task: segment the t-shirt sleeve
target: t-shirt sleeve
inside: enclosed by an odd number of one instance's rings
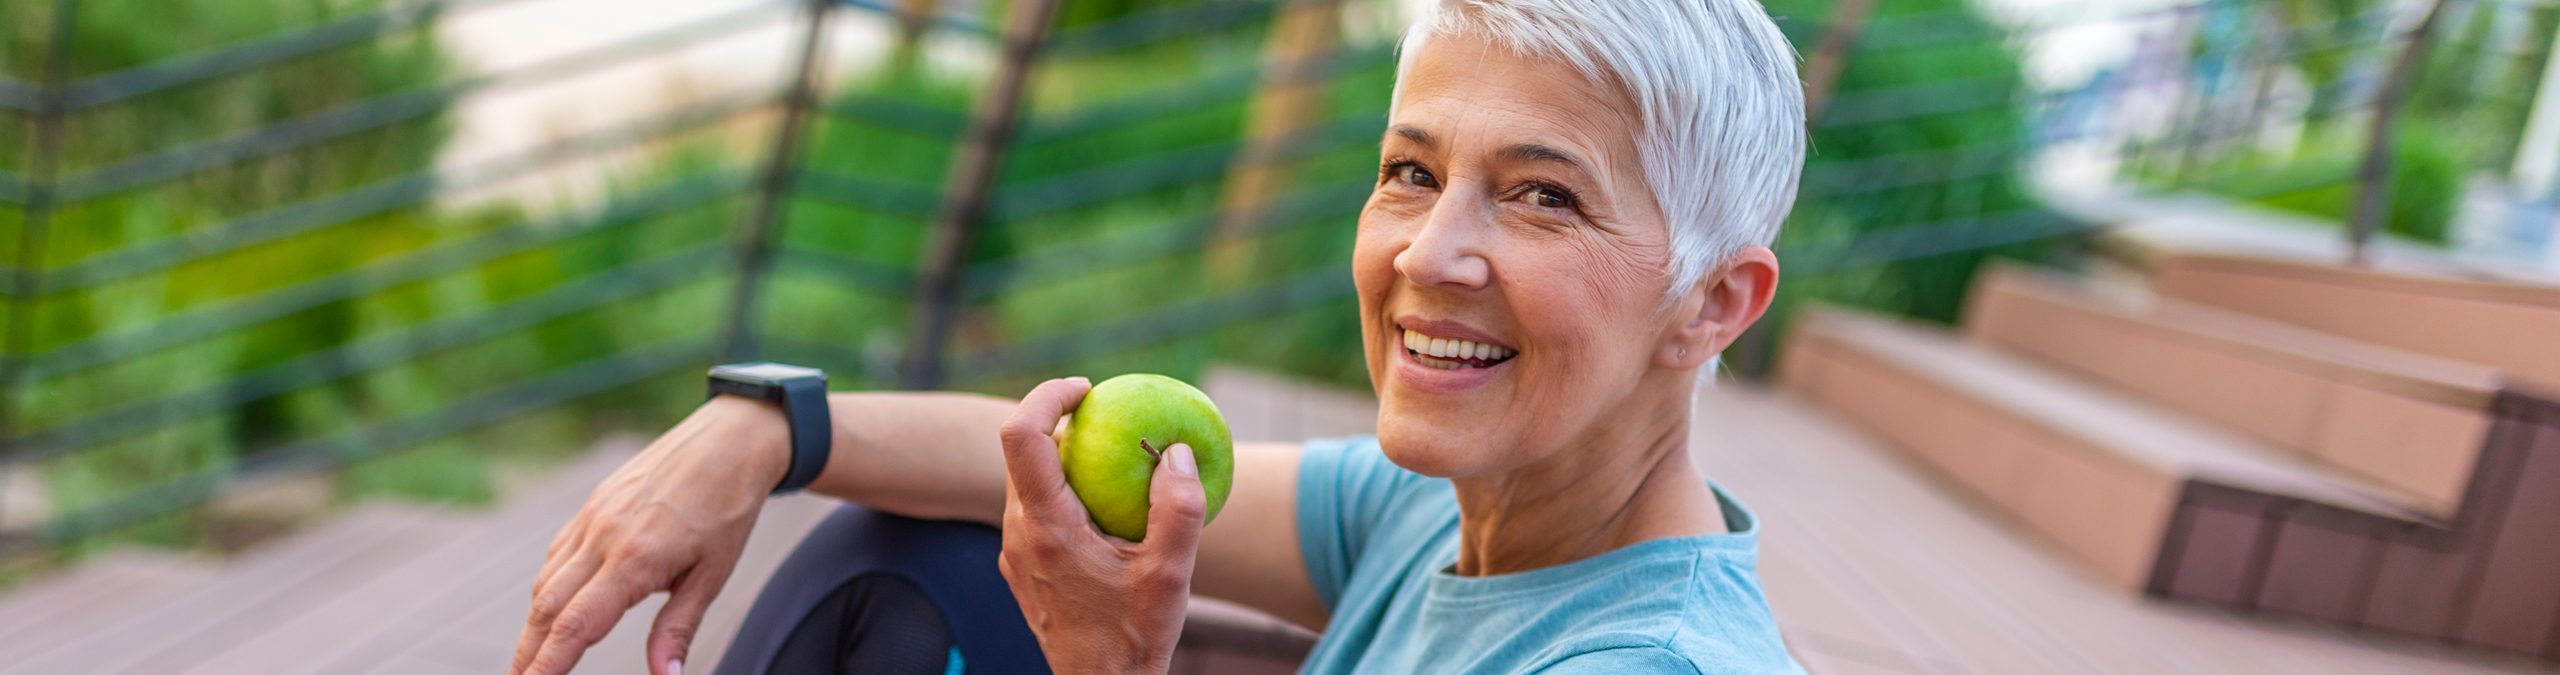
[[[1695,663],[1667,649],[1656,647],[1624,647],[1587,652],[1571,656],[1538,671],[1542,675],[1700,675],[1701,671]]]
[[[1389,462],[1372,436],[1309,441],[1305,446],[1300,460],[1297,493],[1298,531],[1302,553],[1316,589],[1328,610],[1335,609],[1358,561],[1367,548],[1369,538],[1400,493],[1426,479]]]

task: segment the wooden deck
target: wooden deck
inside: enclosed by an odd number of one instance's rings
[[[2105,586],[2013,528],[1942,490],[1928,476],[1806,406],[1749,388],[1730,386],[1701,396],[1696,449],[1710,476],[1755,509],[1764,521],[1762,573],[1791,648],[1818,675],[1897,673],[2546,673],[2530,663],[2136,597]],[[552,533],[580,505],[587,490],[637,446],[626,439],[612,442],[495,511],[474,514],[385,505],[364,506],[331,523],[220,565],[140,554],[109,556],[66,575],[30,585],[0,599],[0,673],[438,675],[503,672],[523,618],[526,589]],[[1204,382],[1244,437],[1291,438],[1359,432],[1368,409],[1360,397],[1229,370]],[[832,504],[815,497],[788,497],[769,505],[734,578],[710,613],[691,662],[708,672],[768,571]],[[629,617],[580,664],[580,673],[637,673],[652,600]],[[1274,667],[1198,656],[1177,664],[1186,672],[1268,672]],[[1256,625],[1233,609],[1210,606],[1194,612],[1230,632]],[[1270,643],[1276,651],[1304,645],[1283,638]]]

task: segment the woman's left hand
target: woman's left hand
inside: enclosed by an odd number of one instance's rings
[[[1167,449],[1151,480],[1148,522],[1143,544],[1103,535],[1064,479],[1055,431],[1066,414],[1075,409],[1092,385],[1082,377],[1047,381],[1028,394],[1000,433],[1008,467],[1008,491],[999,568],[1008,581],[1053,670],[1061,675],[1162,673],[1167,670],[1184,621],[1195,558],[1206,507],[1192,449],[1179,444]]]

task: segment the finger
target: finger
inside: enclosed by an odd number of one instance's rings
[[[573,551],[555,575],[538,583],[533,594],[533,601],[510,670],[511,675],[519,675],[525,671],[543,643],[548,639],[552,626],[574,597],[590,580],[602,563],[602,558],[585,551]]]
[[[680,675],[682,663],[688,655],[691,642],[697,634],[708,606],[723,586],[732,569],[725,565],[715,567],[710,563],[705,563],[684,574],[677,582],[668,600],[659,612],[653,624],[645,651],[652,675]]]
[[[538,594],[559,571],[573,558],[580,548],[579,544],[585,535],[587,519],[579,516],[563,527],[546,553],[545,561],[532,587],[533,592]]]
[[[1206,512],[1205,492],[1199,478],[1195,454],[1187,444],[1176,443],[1168,448],[1151,479],[1148,522],[1143,545],[1151,554],[1166,562],[1181,561],[1180,569],[1187,573],[1189,560],[1194,557]]]
[[[656,584],[644,583],[630,574],[631,566],[615,564],[598,574],[595,581],[584,586],[552,623],[541,645],[523,671],[523,675],[567,675],[587,649],[606,635],[623,614],[655,590]]]
[[[1006,458],[1009,488],[1024,504],[1026,513],[1035,517],[1067,500],[1070,493],[1065,484],[1056,441],[1048,435],[1062,417],[1075,409],[1091,386],[1083,377],[1045,381],[1024,397],[1013,416],[999,431]]]

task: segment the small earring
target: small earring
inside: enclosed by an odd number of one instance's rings
[[[1677,354],[1675,358],[1681,359],[1685,359],[1687,351],[1684,347],[1683,349],[1678,349]]]

